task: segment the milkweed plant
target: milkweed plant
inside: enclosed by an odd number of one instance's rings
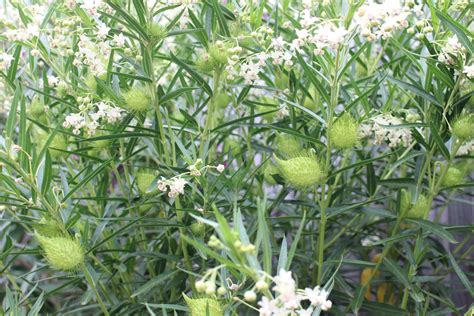
[[[472,298],[472,222],[452,223],[447,219],[461,216],[459,205],[472,212],[474,117],[473,3],[467,0],[118,0],[0,0],[0,298],[2,315],[205,315],[461,315],[473,309],[458,297]]]

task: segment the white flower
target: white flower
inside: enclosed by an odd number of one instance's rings
[[[474,77],[474,65],[470,65],[472,66],[465,66],[463,70],[463,74],[464,73],[466,74],[468,78],[473,79]]]
[[[317,286],[313,289],[309,288],[304,289],[305,293],[307,299],[310,300],[312,306],[320,305],[325,302],[325,298],[321,295],[321,291],[319,286]]]
[[[216,168],[216,170],[220,173],[222,173],[224,171],[225,167],[223,164],[219,164]]]
[[[188,182],[185,180],[181,178],[176,178],[170,183],[169,188],[170,186],[170,191],[167,195],[171,198],[173,198],[179,195],[180,194],[184,194],[184,188],[185,186]]]
[[[104,23],[100,23],[100,24],[96,33],[97,37],[102,40],[106,38],[111,28],[109,27]]]
[[[123,34],[121,33],[117,34],[119,35],[114,35],[113,41],[115,45],[116,46],[120,48],[124,47],[125,45],[125,40],[126,40]]]

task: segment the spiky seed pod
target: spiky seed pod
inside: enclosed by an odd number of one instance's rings
[[[152,42],[158,42],[162,39],[166,37],[167,33],[166,29],[164,27],[157,23],[154,23],[150,26],[149,31],[150,37]]]
[[[209,48],[209,54],[214,61],[218,64],[225,64],[227,63],[228,53],[227,48],[224,47],[226,46],[211,45]]]
[[[264,179],[267,183],[271,185],[275,185],[277,183],[274,178],[273,176],[279,174],[279,170],[278,169],[272,162],[268,161],[265,166],[264,169],[263,176],[264,174]]]
[[[92,74],[90,73],[89,73],[85,81],[85,83],[90,90],[94,92],[98,91],[97,90],[97,84],[96,80]]]
[[[91,142],[90,143],[92,147],[99,149],[104,149],[106,148],[110,145],[111,141],[110,139],[103,139],[101,140],[95,140]],[[94,137],[97,137],[109,135],[105,132],[103,131],[97,131]]]
[[[146,193],[153,182],[155,180],[156,176],[154,173],[147,170],[141,170],[139,171],[138,171],[135,178],[139,192],[142,194]]]
[[[460,118],[459,118],[453,123],[451,133],[452,131],[452,134],[461,139],[465,140],[470,139],[474,137],[474,114],[469,114]]]
[[[352,117],[348,114],[344,114],[344,115],[334,122],[331,127],[329,131],[329,136],[332,143],[336,148],[349,148],[353,147],[356,143],[358,139],[358,125]]]
[[[276,140],[276,146],[279,153],[286,157],[293,156],[297,154],[303,150],[303,148],[301,142],[296,138],[290,135],[282,133],[281,133],[277,135]]]
[[[29,108],[28,109],[28,113],[32,116],[36,118],[44,114],[45,113],[44,109],[44,105],[39,101],[37,97],[35,97],[32,101]]]
[[[68,142],[67,144],[67,139],[63,134],[56,133],[48,146],[51,157],[56,158],[66,155],[62,150],[67,150]],[[33,137],[33,140],[38,146],[37,150],[40,151],[45,145],[50,135],[44,130],[39,128],[35,128],[32,133]]]
[[[128,91],[123,94],[123,96],[128,108],[131,110],[139,112],[145,111],[150,107],[151,103],[150,97],[149,96],[143,88],[139,87],[133,87]]]
[[[217,65],[217,61],[208,53],[203,53],[196,62],[196,67],[200,70],[204,72],[211,72]]]
[[[312,186],[321,181],[324,176],[319,163],[314,155],[308,154],[309,155],[300,156],[287,160],[283,160],[276,157],[275,158],[280,173],[283,177],[289,184],[297,189],[304,189]]]
[[[192,224],[191,224],[190,228],[191,228],[192,233],[197,236],[203,236],[205,232],[205,224],[201,222],[196,222]]]
[[[57,237],[62,236],[63,232],[62,231],[56,224],[54,221],[44,218],[42,218],[39,222],[39,223],[34,225],[36,232],[40,235],[48,237]]]
[[[425,195],[419,194],[416,202],[412,205],[411,198],[411,194],[406,191],[402,191],[401,201],[400,206],[401,211],[405,213],[407,218],[419,219],[423,219],[428,212],[431,206],[428,200]]]
[[[465,175],[463,170],[459,168],[455,167],[449,167],[444,176],[442,181],[442,185],[445,187],[449,187],[458,185],[462,183],[463,181],[464,175]]]
[[[223,310],[220,304],[217,299],[213,298],[198,298],[192,299],[187,296],[184,293],[183,296],[189,308],[191,316],[201,316],[205,315],[214,316],[223,316],[224,314]]]
[[[36,237],[44,251],[45,257],[54,268],[65,271],[69,271],[75,269],[84,262],[84,250],[78,241],[69,237],[47,237],[36,233]]]
[[[225,109],[230,102],[231,102],[231,98],[227,93],[223,92],[219,92],[214,98],[214,100],[213,100],[216,106],[220,109]]]

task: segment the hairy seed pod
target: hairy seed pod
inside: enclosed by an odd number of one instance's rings
[[[275,156],[275,160],[279,169],[280,173],[287,182],[294,187],[298,189],[304,189],[312,186],[321,181],[323,177],[323,173],[319,163],[314,155],[308,154],[310,155],[292,158],[288,160],[282,160]]]
[[[464,171],[459,168],[455,167],[449,167],[443,177],[442,184],[445,187],[449,187],[458,185],[462,183],[463,181],[464,175]]]
[[[275,185],[277,183],[274,178],[273,176],[279,174],[279,170],[278,169],[272,162],[268,161],[264,167],[264,169],[263,176],[264,174],[264,179],[267,183],[271,185]]]
[[[135,178],[139,192],[142,194],[146,193],[156,177],[154,173],[147,170],[141,170],[139,171],[138,171]]]
[[[185,300],[189,308],[191,316],[201,316],[205,315],[214,316],[223,316],[224,314],[223,310],[220,304],[217,299],[213,298],[198,298],[192,299],[187,296],[183,294]]]
[[[151,103],[150,98],[144,89],[140,87],[133,87],[128,91],[123,94],[123,96],[128,108],[131,110],[139,112],[145,111],[150,107]]]
[[[280,154],[284,156],[293,156],[297,154],[302,151],[303,148],[301,142],[295,137],[287,134],[281,133],[279,133],[276,138],[276,146]]]
[[[358,139],[358,125],[352,117],[348,114],[344,114],[344,115],[334,122],[329,131],[329,137],[333,145],[337,148],[349,148],[353,147],[356,143]]]
[[[54,268],[65,271],[68,271],[76,269],[84,262],[84,251],[78,241],[70,238],[71,237],[47,237],[36,233],[36,237],[44,251],[45,257]]]
[[[157,23],[153,23],[149,28],[149,32],[151,41],[156,43],[167,36],[167,32],[165,28],[159,24]]]
[[[452,131],[452,134],[461,139],[466,140],[474,137],[474,114],[469,114],[460,118],[459,118],[453,123],[451,133]]]
[[[216,106],[220,109],[225,109],[229,104],[231,101],[231,97],[225,92],[219,92],[218,94],[214,96],[214,100],[213,100]]]
[[[228,54],[227,50],[224,46],[220,47],[216,45],[211,45],[209,49],[209,54],[214,61],[218,64],[226,64],[227,62]]]
[[[205,228],[206,228],[204,223],[200,222],[196,222],[192,224],[191,224],[190,228],[193,234],[197,236],[203,236],[205,233]]]
[[[425,195],[419,193],[417,200],[413,204],[411,199],[411,194],[406,191],[402,191],[401,201],[400,206],[401,211],[405,213],[407,218],[419,219],[423,219],[428,212],[431,207],[428,200]]]

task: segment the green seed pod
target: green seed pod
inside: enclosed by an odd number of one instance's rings
[[[86,78],[85,83],[90,90],[94,92],[98,91],[97,90],[97,83],[95,78],[90,72]]]
[[[67,139],[63,134],[56,133],[49,145],[49,152],[52,158],[56,158],[61,157],[67,154],[60,150],[67,150],[68,142],[67,144]],[[40,151],[45,145],[49,137],[49,133],[40,128],[36,128],[32,131],[33,140],[38,146],[37,150]]]
[[[93,147],[100,150],[100,149],[104,149],[108,148],[111,143],[111,140],[109,139],[103,139],[99,140],[95,140],[89,143],[93,146]],[[109,134],[103,131],[97,131],[95,135],[93,136],[96,137],[105,136]]]
[[[191,316],[201,316],[205,315],[214,316],[223,316],[224,312],[220,304],[217,299],[213,298],[200,298],[192,299],[187,296],[183,294],[185,300],[189,308]]]
[[[329,131],[329,137],[333,145],[337,148],[349,148],[353,147],[356,143],[358,139],[358,126],[354,119],[348,114],[344,114],[344,115],[334,122]]]
[[[145,170],[140,170],[136,175],[135,179],[137,184],[138,190],[141,194],[145,194],[148,190],[151,185],[154,181],[156,177],[156,175],[152,172]]]
[[[276,146],[280,154],[284,156],[294,156],[303,150],[303,148],[301,142],[296,137],[283,133],[279,133],[276,138]]]
[[[128,91],[123,94],[123,96],[127,105],[127,107],[131,110],[139,112],[145,111],[150,107],[151,103],[150,97],[149,96],[146,92],[144,88],[138,87],[133,87]]]
[[[452,131],[452,134],[461,139],[469,139],[474,137],[474,114],[469,114],[459,118],[453,123],[451,133]]]
[[[212,45],[210,47],[208,52],[211,58],[218,64],[226,64],[227,62],[228,54],[227,50],[224,46]]]
[[[28,112],[32,117],[36,119],[40,116],[44,114],[45,114],[44,107],[37,97],[35,97],[32,101],[29,108],[28,107]]]
[[[231,155],[235,157],[236,156],[238,156],[241,152],[241,143],[236,140],[237,139],[230,138],[225,140],[223,148],[223,153],[225,153],[226,154],[230,152]]]
[[[79,241],[66,237],[47,237],[36,233],[36,237],[44,251],[45,257],[54,268],[65,271],[75,270],[80,265],[84,262],[84,251]]]
[[[276,75],[275,76],[275,86],[280,89],[283,90],[287,88],[288,86],[288,81],[289,83],[288,77],[285,73],[281,72],[280,72]]]
[[[62,230],[58,227],[54,221],[46,219],[47,218],[42,218],[39,222],[39,223],[34,225],[34,227],[37,233],[38,234],[42,236],[51,237],[59,237],[63,234]]]
[[[220,109],[224,109],[228,106],[231,101],[231,97],[225,92],[219,92],[214,98],[214,100],[213,100],[216,106]]]
[[[165,28],[159,24],[157,23],[155,23],[151,25],[149,31],[150,37],[152,42],[158,42],[162,39],[163,39],[167,36],[167,32]]]
[[[203,53],[196,62],[196,67],[200,70],[204,72],[210,72],[216,67],[217,63],[215,59],[208,53]]]
[[[449,187],[458,185],[462,183],[463,182],[464,174],[465,176],[464,171],[459,168],[455,167],[449,167],[444,176],[442,181],[442,185],[445,187]]]
[[[304,189],[310,187],[314,185],[322,180],[324,176],[319,163],[314,155],[308,154],[309,155],[296,157],[288,160],[283,160],[276,157],[275,158],[277,165],[282,176],[289,184],[298,189]]]
[[[197,236],[203,236],[205,232],[205,224],[201,222],[196,222],[192,224],[191,224],[190,228],[193,234]]]
[[[264,172],[263,173],[264,179],[268,184],[273,185],[277,184],[273,176],[279,174],[279,170],[278,169],[272,162],[268,161],[265,166],[264,168]]]
[[[405,212],[407,218],[422,219],[424,218],[425,214],[427,214],[431,206],[429,203],[427,198],[423,194],[419,194],[418,198],[414,204],[412,204],[411,199],[411,195],[408,191],[403,190],[401,195],[400,208],[402,212]]]

